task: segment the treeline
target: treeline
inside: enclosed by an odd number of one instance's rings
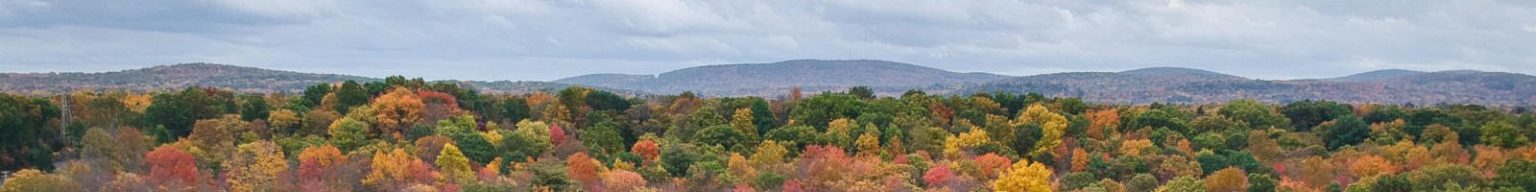
[[[686,92],[677,95],[630,97],[583,87],[526,94],[483,94],[457,84],[395,77],[380,82],[319,84],[295,94],[249,94],[214,88],[192,87],[178,91],[147,93],[84,91],[50,97],[0,96],[0,169],[7,170],[1,191],[723,191],[1412,191],[1523,191],[1536,189],[1536,149],[1529,142],[1536,134],[1536,115],[1517,109],[1466,105],[1410,106],[1341,103],[1309,100],[1273,105],[1246,99],[1207,105],[1106,105],[1033,94],[985,93],[963,96],[930,95],[915,90],[896,97],[878,97],[867,87],[808,95],[794,90],[780,98],[706,98]]]

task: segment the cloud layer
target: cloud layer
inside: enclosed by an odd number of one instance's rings
[[[1193,67],[1263,79],[1317,78],[1388,68],[1423,70],[1467,69],[1536,73],[1536,4],[1529,1],[1465,0],[1451,1],[1415,0],[1299,1],[1279,0],[1223,1],[1183,0],[1155,1],[984,0],[964,1],[912,0],[855,1],[851,0],[702,1],[694,0],[159,0],[128,1],[80,0],[0,0],[0,71],[38,72],[57,71],[107,71],[186,62],[211,62],[300,71],[380,76],[399,74],[439,79],[508,80],[548,80],[588,73],[656,73],[689,66],[729,63],[749,63],[808,58],[831,59],[864,58],[911,62],[950,70],[1022,75],[1069,71],[1114,71],[1153,66]]]

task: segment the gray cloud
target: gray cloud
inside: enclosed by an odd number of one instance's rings
[[[1467,69],[1536,73],[1536,2],[1499,0],[1223,1],[1189,0],[1149,1],[976,0],[970,1],[898,0],[877,1],[833,0],[734,1],[696,0],[186,0],[108,1],[98,0],[0,0],[0,47],[0,66],[6,71],[107,71],[184,62],[212,62],[290,70],[380,76],[398,74],[439,79],[512,80],[547,80],[588,73],[656,73],[689,66],[811,58],[831,59],[866,58],[911,62],[952,70],[1022,75],[1068,71],[1114,71],[1153,66],[1193,67],[1265,79],[1313,78],[1392,68],[1423,70]]]

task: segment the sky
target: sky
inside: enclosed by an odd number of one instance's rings
[[[1382,69],[1438,70],[1465,69],[1536,74],[1536,0],[1254,0],[1232,1],[1178,0],[699,0],[71,0],[0,0],[0,72],[103,72],[179,63],[206,62],[296,71],[381,77],[395,74],[432,79],[492,80],[547,80],[592,73],[654,74],[692,66],[739,63],[762,63],[798,59],[877,59],[911,63],[955,71],[1023,75],[1080,71],[1114,71],[1163,66],[1196,68],[1260,79],[1324,78]]]

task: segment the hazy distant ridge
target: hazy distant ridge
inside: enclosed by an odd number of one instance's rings
[[[226,88],[244,92],[269,92],[298,91],[309,85],[349,80],[370,81],[375,79],[363,77],[343,75],[306,73],[207,63],[190,63],[186,64],[166,65],[112,72],[90,73],[0,73],[0,91],[15,93],[60,93],[83,89],[90,90],[130,90],[137,91],[178,89],[190,86],[202,86]]]
[[[1014,77],[983,73],[963,73],[904,63],[875,60],[791,60],[771,63],[714,65],[686,68],[654,75],[599,74],[577,76],[549,82],[531,81],[452,81],[492,93],[520,93],[556,90],[575,85],[589,86],[631,95],[668,94],[691,91],[707,96],[754,96],[781,97],[797,86],[808,95],[824,91],[842,91],[853,86],[869,86],[879,94],[893,96],[912,89],[920,89],[932,94],[968,94],[997,91],[1018,93],[1033,92],[1054,96],[1078,97],[1097,102],[1139,104],[1158,102],[1181,103],[1211,103],[1243,98],[1280,102],[1308,99],[1324,99],[1348,102],[1409,103],[1421,104],[1460,103],[1507,105],[1530,105],[1536,102],[1536,77],[1525,74],[1463,70],[1428,72],[1401,70],[1381,70],[1334,78],[1291,80],[1261,80],[1190,68],[1158,67],[1115,72],[1071,72]],[[203,63],[191,63],[100,73],[0,73],[0,92],[35,94],[63,93],[75,90],[161,90],[197,86],[219,87],[246,92],[295,92],[315,83],[333,83],[347,80],[374,81],[374,78],[343,75],[306,73]]]
[[[983,73],[960,73],[917,65],[887,61],[873,60],[791,60],[773,63],[712,65],[686,68],[663,73],[655,76],[606,74],[586,75],[557,80],[554,82],[641,90],[660,93],[671,93],[685,91],[693,91],[708,95],[756,95],[776,92],[766,90],[786,90],[793,87],[840,89],[861,85],[884,88],[899,88],[908,89],[978,83],[1007,78],[1007,76]]]

